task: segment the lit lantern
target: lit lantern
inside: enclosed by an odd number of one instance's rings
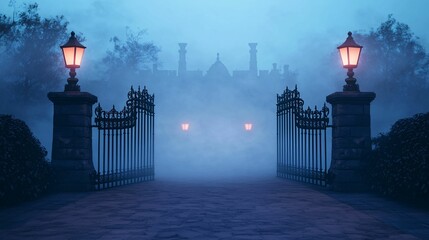
[[[85,49],[86,47],[79,43],[76,37],[74,32],[71,32],[71,36],[68,41],[68,42],[61,46],[65,64],[65,67],[70,69],[69,75],[71,77],[67,79],[68,83],[65,87],[65,91],[80,91],[80,87],[77,84],[78,80],[79,79],[75,78],[76,74],[75,69],[80,67]]]
[[[189,123],[182,123],[181,125],[182,131],[188,131],[189,129]]]
[[[246,123],[245,122],[244,127],[246,131],[251,131],[253,126],[251,123]]]
[[[351,32],[348,32],[348,36],[345,42],[337,48],[339,51],[341,58],[343,66],[343,67],[348,69],[352,68],[356,68],[358,65],[359,60],[362,47],[362,46],[358,45],[354,40]]]
[[[343,86],[343,91],[359,91],[359,87],[356,83],[356,80],[357,79],[353,78],[354,74],[353,69],[357,67],[360,58],[361,50],[363,47],[357,44],[354,40],[351,32],[348,32],[348,36],[345,42],[336,48],[339,50],[339,51],[342,62],[343,67],[348,69],[347,76],[349,77],[345,80],[347,84]]]
[[[84,52],[86,47],[79,43],[79,42],[75,36],[75,32],[71,32],[71,36],[66,44],[62,45],[61,47],[63,54],[66,68],[74,69],[80,67]]]

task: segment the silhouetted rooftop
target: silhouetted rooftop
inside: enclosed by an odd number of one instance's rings
[[[231,76],[225,65],[220,61],[219,57],[219,53],[218,52],[216,62],[213,64],[212,65],[207,72],[207,77],[214,77],[223,79],[230,78]]]

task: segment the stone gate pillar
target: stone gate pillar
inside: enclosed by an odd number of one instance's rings
[[[94,186],[91,182],[90,174],[94,173],[94,169],[92,159],[92,129],[91,125],[92,115],[92,105],[97,102],[97,97],[87,92],[73,91],[66,91],[62,92],[50,92],[47,97],[54,103],[52,157],[51,161],[56,180],[55,189],[59,191],[85,191],[92,190]]]
[[[332,155],[331,166],[329,170],[329,176],[331,180],[330,189],[338,191],[361,191],[365,189],[364,168],[368,160],[368,155],[371,150],[370,110],[370,104],[375,98],[375,93],[371,92],[360,92],[358,88],[351,91],[345,87],[344,92],[336,92],[326,97],[326,101],[332,105],[332,123],[333,127],[332,134]]]

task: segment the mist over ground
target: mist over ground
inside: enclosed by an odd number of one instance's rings
[[[329,0],[320,2],[275,0],[269,1],[128,1],[121,3],[114,1],[53,1],[39,0],[39,7],[41,16],[64,15],[70,23],[68,29],[82,33],[87,47],[81,68],[76,71],[82,91],[92,92],[106,110],[113,105],[120,109],[124,105],[130,86],[147,86],[149,92],[155,94],[155,163],[157,176],[164,178],[201,178],[216,179],[256,176],[274,176],[276,165],[276,94],[282,92],[286,86],[293,88],[296,83],[307,106],[322,106],[326,96],[336,91],[341,91],[347,73],[341,66],[336,47],[344,41],[348,31],[364,32],[377,27],[391,12],[399,20],[410,25],[424,47],[428,48],[429,34],[424,23],[429,22],[429,17],[425,12],[429,5],[426,1],[366,1],[350,2]],[[156,81],[148,75],[135,75],[124,69],[123,74],[113,80],[108,80],[99,72],[103,67],[102,60],[107,50],[112,48],[110,40],[113,36],[125,39],[126,26],[135,31],[146,29],[145,40],[152,42],[161,49],[156,63],[159,70],[173,70],[177,75],[179,42],[188,42],[186,59],[188,71],[200,71],[203,77],[215,62],[217,53],[231,76],[235,70],[249,70],[249,42],[257,42],[257,56],[258,70],[272,71],[274,62],[283,74],[283,65],[288,65],[293,77],[264,80],[250,78],[242,82],[231,79],[160,79]],[[422,102],[408,102],[399,107],[389,105],[377,103],[377,98],[372,105],[372,135],[387,131],[396,120],[427,109]],[[23,112],[15,111],[15,115],[25,120],[50,153],[52,141],[52,106],[47,97],[42,107]],[[362,69],[356,69],[356,75],[362,91],[378,91],[359,73],[370,67],[362,64]],[[13,15],[13,8],[5,1],[0,4],[2,13]],[[244,123],[253,123],[253,131],[244,131]],[[189,131],[181,131],[181,123],[190,123]],[[66,83],[66,75],[59,82]],[[63,91],[62,87],[49,91]],[[152,65],[148,65],[148,71],[153,71]]]
[[[157,176],[162,178],[185,179],[195,178],[208,180],[212,179],[234,179],[248,177],[274,176],[276,171],[276,94],[284,91],[285,79],[278,79],[239,78],[216,76],[210,76],[205,73],[201,77],[183,79],[175,77],[164,79],[159,79],[154,75],[143,83],[148,89],[149,93],[155,93],[155,152],[156,172]],[[101,104],[107,111],[113,103],[120,110],[124,104],[129,87],[120,83],[115,89],[115,93],[99,97]],[[252,123],[252,131],[245,131],[245,123]],[[181,126],[184,122],[190,125],[188,131],[183,131]],[[133,81],[134,89],[142,82]],[[90,92],[98,94],[96,89]],[[266,80],[266,84],[261,83]]]
[[[273,176],[275,172],[276,147],[275,112],[275,105],[276,97],[274,89],[248,87],[246,84],[234,82],[234,79],[221,83],[208,79],[204,82],[195,83],[189,88],[178,86],[171,88],[171,92],[157,95],[158,102],[157,125],[158,172],[163,175],[168,176],[176,175],[181,177],[196,176],[208,178],[222,178],[258,176],[264,175]],[[184,131],[180,128],[182,123],[189,123],[189,131]],[[252,123],[252,131],[245,131],[245,123]]]

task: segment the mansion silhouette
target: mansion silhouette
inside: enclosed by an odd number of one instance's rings
[[[289,65],[284,65],[282,70],[278,68],[277,63],[272,63],[272,70],[259,70],[257,62],[257,48],[256,50],[257,43],[249,43],[250,50],[249,69],[247,70],[235,70],[230,73],[225,65],[221,62],[219,52],[217,55],[216,60],[206,72],[199,70],[188,70],[187,68],[186,49],[187,43],[179,43],[179,53],[178,70],[164,70],[158,69],[158,64],[153,64],[152,70],[147,70],[143,72],[143,77],[147,79],[158,80],[176,79],[191,80],[207,79],[220,80],[275,80],[278,82],[284,82],[294,77],[294,73],[289,70]]]

